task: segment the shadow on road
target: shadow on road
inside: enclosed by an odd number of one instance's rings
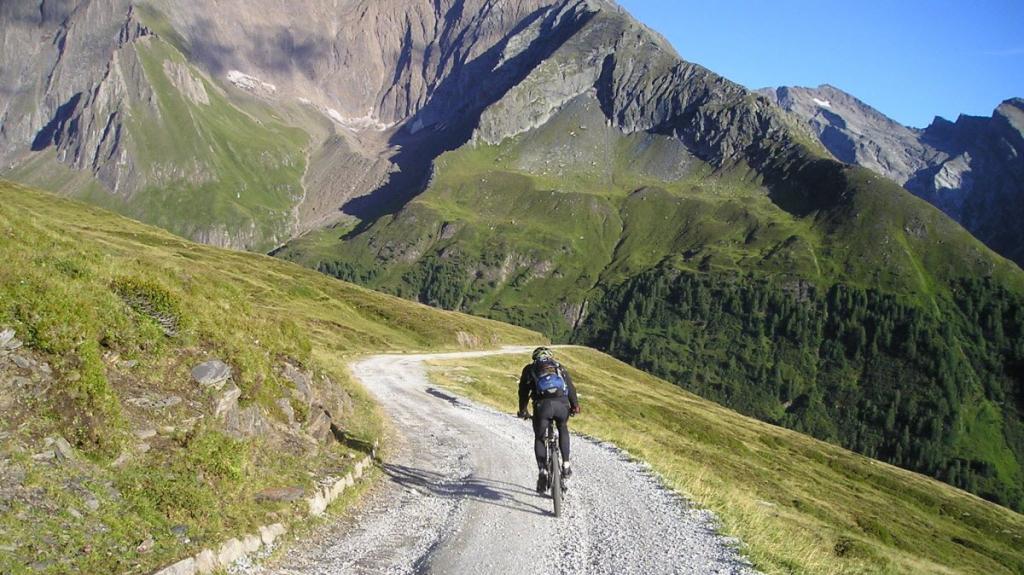
[[[458,397],[447,393],[436,388],[431,387],[426,389],[426,393],[432,396],[445,401],[457,407],[462,405]]]
[[[501,481],[479,478],[471,476],[455,481],[434,472],[401,465],[385,464],[381,468],[395,483],[440,497],[455,499],[465,499],[478,501],[514,510],[546,516],[551,514],[547,509],[539,507],[524,500],[528,497],[536,497],[535,492],[523,486]]]

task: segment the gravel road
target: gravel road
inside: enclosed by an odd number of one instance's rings
[[[294,575],[451,573],[516,574],[631,574],[683,573],[748,574],[756,573],[714,529],[714,519],[709,512],[690,508],[685,501],[665,488],[641,465],[628,460],[612,446],[573,436],[572,457],[574,472],[562,518],[553,518],[551,500],[533,491],[536,476],[530,424],[514,417],[515,390],[510,378],[508,413],[500,413],[432,387],[423,361],[435,358],[464,358],[494,353],[521,353],[528,362],[528,349],[507,348],[501,351],[435,355],[378,356],[360,361],[352,371],[382,404],[398,432],[397,445],[383,469],[388,478],[360,506],[354,518],[326,528],[313,539],[291,549],[271,564],[247,569],[254,573]]]

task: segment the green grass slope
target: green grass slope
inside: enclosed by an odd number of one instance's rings
[[[648,133],[625,135],[606,125],[596,100],[581,95],[542,126],[491,146],[475,141],[438,159],[429,188],[398,212],[353,230],[324,230],[291,243],[277,254],[335,276],[440,307],[465,311],[539,330],[558,340],[591,345],[704,396],[752,415],[944,480],[1016,509],[1024,506],[1024,275],[934,208],[873,173],[799,151],[769,160],[758,174],[740,165],[716,170],[688,154],[675,139]]]
[[[571,371],[581,397],[582,415],[571,420],[572,429],[614,443],[634,457],[650,463],[668,485],[714,511],[722,521],[724,532],[740,537],[756,566],[768,573],[842,574],[891,573],[1020,573],[1024,568],[1024,517],[935,480],[879,462],[792,431],[757,421],[698,397],[593,350],[584,348],[565,348],[555,353]],[[430,374],[440,384],[506,412],[515,411],[516,376],[528,357],[506,356],[437,362]]]
[[[100,209],[0,181],[0,329],[13,328],[24,347],[0,354],[0,571],[7,573],[143,573],[272,520],[284,521],[301,511],[301,503],[261,501],[254,494],[266,487],[311,487],[315,477],[345,472],[352,454],[379,438],[382,423],[370,399],[348,378],[346,365],[355,355],[378,351],[450,349],[537,340],[537,334],[487,320],[442,311],[359,288],[273,258],[200,245]],[[247,437],[232,432],[230,422],[213,410],[220,396],[191,382],[190,368],[212,357],[229,363],[241,392],[239,416],[257,413],[264,427]],[[307,372],[319,400],[338,407],[330,416],[347,441],[314,442],[299,431],[316,425],[316,412],[297,398],[298,386],[282,369],[286,362]],[[53,457],[54,446],[66,439],[72,446],[73,458]],[[155,409],[153,403],[178,398]]]

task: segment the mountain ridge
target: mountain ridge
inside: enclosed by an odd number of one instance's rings
[[[843,162],[861,165],[888,177],[942,210],[999,253],[1021,265],[1024,261],[1024,240],[1015,224],[1024,212],[1024,127],[1024,99],[1010,98],[1001,103],[988,118],[962,114],[953,122],[937,116],[929,126],[919,129],[902,126],[867,104],[832,86],[824,85],[815,88],[787,87],[759,90],[796,118],[835,157]]]

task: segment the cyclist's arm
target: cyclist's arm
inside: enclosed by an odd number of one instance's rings
[[[533,387],[531,379],[530,366],[528,365],[523,368],[519,382],[518,399],[519,397],[519,412],[523,412],[526,410]]]
[[[566,382],[568,390],[568,396],[571,407],[575,410],[579,404],[576,389],[572,381],[571,376],[567,370],[563,366],[563,372],[564,378]]]

